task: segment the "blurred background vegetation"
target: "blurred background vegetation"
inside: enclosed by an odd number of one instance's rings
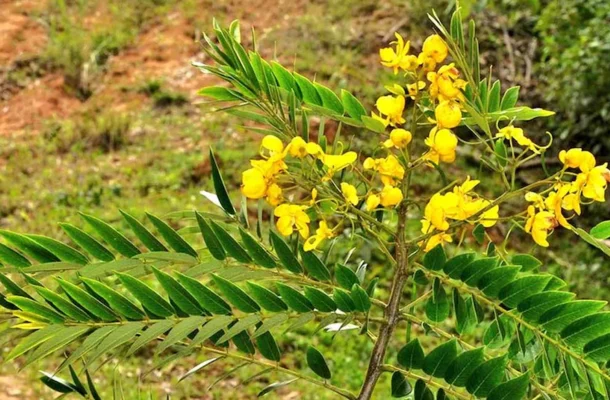
[[[257,135],[235,119],[214,111],[197,96],[197,89],[217,82],[190,66],[191,61],[208,62],[198,42],[203,30],[209,33],[213,16],[224,23],[240,18],[244,34],[255,27],[261,53],[338,90],[349,87],[369,108],[392,76],[378,65],[378,48],[392,40],[394,31],[400,31],[416,49],[433,30],[425,14],[433,7],[445,21],[453,8],[453,1],[425,0],[215,0],[0,0],[0,228],[61,237],[57,221],[78,222],[77,210],[117,222],[121,208],[141,217],[146,209],[160,215],[175,211],[210,207],[197,192],[211,189],[207,147],[214,146],[226,179],[237,197],[241,172],[256,151]],[[523,126],[540,143],[548,129],[557,137],[546,163],[553,167],[558,149],[578,145],[595,152],[601,161],[608,161],[610,148],[610,2],[603,0],[462,0],[463,12],[476,20],[483,64],[505,87],[521,86],[521,103],[557,111],[554,117]],[[161,372],[150,373],[153,352],[145,350],[128,363],[107,362],[95,375],[102,392],[110,393],[113,376],[123,375],[126,398],[136,398],[138,380],[153,388],[153,399],[170,392],[176,398],[249,398],[268,381],[263,380],[248,390],[239,385],[247,374],[241,370],[222,380],[224,370],[211,368],[185,382],[175,385],[176,377],[200,361],[197,356],[171,364]],[[566,231],[553,234],[550,251],[540,252],[524,235],[511,236],[510,247],[537,255],[546,261],[544,268],[566,278],[581,297],[609,298],[607,260]],[[369,341],[352,331],[340,335],[322,334],[315,340],[344,355],[333,363],[334,379],[355,390],[363,377],[353,371],[365,368]],[[2,366],[0,370],[0,400],[51,398],[33,371],[16,375],[17,366]],[[590,206],[576,224],[587,228],[610,216],[607,203]],[[287,399],[323,397],[300,382],[273,395]],[[389,276],[365,243],[351,243],[371,266],[370,275]],[[459,164],[480,179],[478,165],[472,154],[461,154]],[[284,349],[303,349],[307,343],[291,333],[283,341]],[[519,177],[524,183],[533,180],[541,164],[533,165]],[[436,190],[429,178],[416,182],[420,191]],[[352,132],[363,144],[375,142],[363,134]],[[505,232],[499,227],[490,236],[499,242]],[[335,127],[326,123],[326,134],[332,134]],[[39,368],[53,369],[50,360]],[[302,360],[286,360],[299,366]],[[484,177],[491,188],[495,182]],[[419,229],[415,219],[411,229]]]

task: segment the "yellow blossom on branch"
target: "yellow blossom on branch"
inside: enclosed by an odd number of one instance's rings
[[[308,238],[305,242],[303,246],[304,251],[311,251],[316,249],[323,240],[329,239],[335,236],[335,234],[327,225],[326,221],[322,220],[319,224],[319,228],[316,231],[315,235]]]
[[[408,55],[410,45],[409,41],[405,42],[401,34],[395,33],[396,41],[391,43],[396,45],[396,49],[389,47],[380,49],[379,54],[380,54],[381,64],[386,67],[392,68],[395,74],[397,74],[399,69],[408,70],[412,70],[416,68],[418,64],[417,59],[414,55]]]
[[[384,185],[394,186],[398,181],[403,179],[405,172],[404,168],[398,159],[394,155],[390,154],[385,158],[375,159],[368,157],[363,164],[364,169],[373,170],[379,173],[381,180]]]
[[[309,228],[310,218],[304,211],[309,207],[292,204],[282,204],[274,209],[274,215],[278,218],[276,222],[276,226],[278,230],[282,235],[287,236],[291,235],[295,230],[298,231],[302,238],[307,239],[309,236]]]
[[[342,193],[346,201],[347,201],[353,205],[357,205],[359,200],[358,199],[357,190],[353,185],[343,182],[342,181],[341,186]]]
[[[425,143],[430,149],[423,157],[424,159],[432,162],[437,165],[441,162],[447,163],[451,163],[455,160],[458,141],[457,136],[447,129],[438,129],[435,127],[430,132],[429,136],[425,139]]]
[[[383,143],[386,148],[390,148],[394,147],[400,149],[405,149],[412,139],[412,135],[410,131],[401,128],[397,128],[392,130],[390,134],[390,138]]]
[[[526,148],[537,154],[541,153],[540,152],[537,146],[530,139],[525,136],[523,129],[514,127],[513,125],[509,125],[499,130],[495,137],[503,139],[514,140],[521,146]]]
[[[382,122],[386,126],[390,125],[397,126],[406,122],[406,121],[403,117],[403,113],[405,105],[405,97],[401,95],[395,96],[388,95],[377,98],[376,107],[380,115],[378,115],[373,112],[372,117]]]
[[[462,117],[462,113],[459,104],[455,101],[443,101],[436,107],[435,112],[435,116],[438,128],[448,128],[448,129],[456,127],[460,124]]]
[[[548,247],[549,245],[547,238],[550,231],[556,227],[556,220],[554,214],[548,211],[539,211],[537,212],[534,206],[528,206],[528,217],[525,228],[526,232],[531,233],[532,237],[537,244],[543,247]]]

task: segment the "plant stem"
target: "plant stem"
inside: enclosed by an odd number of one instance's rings
[[[390,297],[386,308],[384,314],[386,322],[381,328],[380,332],[372,352],[364,382],[357,400],[370,400],[377,382],[383,370],[382,366],[389,341],[400,319],[400,302],[408,274],[408,251],[405,241],[406,220],[407,208],[405,202],[398,207],[398,222],[396,236],[396,270],[392,284]]]

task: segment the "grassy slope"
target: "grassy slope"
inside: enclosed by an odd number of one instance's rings
[[[145,209],[159,215],[178,210],[209,207],[197,191],[210,188],[207,149],[210,144],[215,146],[227,182],[231,182],[233,192],[237,193],[241,171],[256,151],[251,133],[239,126],[239,122],[195,105],[178,105],[180,98],[194,99],[192,88],[169,80],[164,69],[147,58],[125,63],[130,68],[143,69],[146,73],[128,72],[127,77],[114,74],[117,60],[134,48],[145,52],[146,32],[154,25],[174,27],[160,32],[164,35],[179,35],[171,18],[183,19],[191,26],[208,26],[212,15],[227,21],[253,10],[234,9],[219,2],[184,2],[179,6],[170,1],[147,9],[147,21],[119,20],[114,33],[104,16],[114,15],[112,9],[103,9],[100,17],[93,18],[96,8],[76,3],[66,14],[76,22],[75,16],[92,17],[93,21],[70,29],[82,29],[84,43],[65,43],[66,35],[57,35],[45,50],[41,61],[53,65],[51,72],[73,76],[74,63],[82,66],[78,58],[67,60],[56,52],[58,46],[72,45],[87,52],[91,45],[87,40],[100,36],[111,37],[116,46],[107,51],[116,56],[98,65],[95,80],[84,85],[94,93],[81,107],[64,118],[49,118],[34,129],[38,133],[0,138],[0,225],[4,229],[62,237],[56,221],[79,222],[76,211],[94,214],[109,221],[118,220],[118,209],[125,209],[140,217]],[[370,101],[383,90],[376,80],[389,78],[376,64],[376,51],[395,24],[402,20],[401,32],[415,37],[414,24],[405,22],[402,16],[409,15],[413,21],[424,20],[419,9],[408,9],[393,1],[379,6],[375,1],[336,1],[300,5],[288,9],[286,19],[256,14],[254,21],[264,53],[271,57],[275,51],[280,59],[301,72],[330,83],[336,88],[348,87]],[[149,374],[142,379],[154,388],[156,399],[166,390],[176,397],[237,399],[251,397],[266,384],[283,378],[272,374],[250,387],[233,389],[254,370],[242,369],[207,392],[205,388],[223,373],[217,365],[181,384],[174,384],[179,375],[207,357],[202,354],[175,363],[161,372]],[[315,339],[322,348],[326,347],[334,373],[333,382],[355,390],[361,382],[361,374],[353,372],[365,368],[370,341],[351,331],[340,335],[321,334]],[[122,363],[117,372],[125,378],[124,389],[127,398],[137,398],[137,385],[130,384],[149,369],[151,350],[147,348],[140,357]],[[327,395],[299,382],[279,392],[286,398],[320,399]],[[593,257],[587,249],[576,247],[569,254],[580,263],[569,263],[569,274],[577,274]],[[112,361],[95,374],[104,392],[109,395],[116,362]],[[281,341],[285,349],[305,349],[309,328],[301,336],[291,332]],[[34,383],[32,398],[47,397],[40,383]],[[60,12],[53,3],[39,15],[50,18]],[[292,359],[289,354],[285,361],[306,369],[302,359]],[[427,178],[416,181],[422,191],[430,186]],[[388,275],[382,267],[373,265],[372,274]],[[599,289],[588,287],[589,296],[600,296]],[[12,367],[4,367],[3,375],[14,373]],[[57,32],[68,28],[64,20]],[[52,370],[52,362],[39,367]],[[382,383],[386,389],[389,381],[386,376]],[[414,215],[413,231],[418,228]],[[426,24],[417,22],[421,30]]]

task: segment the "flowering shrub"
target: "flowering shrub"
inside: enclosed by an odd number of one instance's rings
[[[381,374],[391,374],[391,394],[375,392],[379,398],[413,396],[417,399],[596,399],[609,398],[610,312],[600,312],[605,302],[576,299],[560,278],[538,272],[541,262],[527,254],[510,254],[505,248],[514,229],[526,231],[539,246],[547,247],[553,229],[566,228],[609,255],[609,249],[596,240],[610,235],[606,222],[589,233],[569,223],[585,203],[604,200],[609,171],[588,150],[568,149],[558,154],[563,168],[521,188],[515,176],[522,164],[544,155],[549,145],[532,142],[522,122],[552,114],[545,110],[517,107],[518,88],[511,88],[502,94],[500,83],[480,78],[474,21],[465,34],[459,10],[453,15],[448,31],[434,15],[430,16],[438,32],[427,38],[418,54],[402,36],[380,51],[380,64],[393,71],[395,79],[370,113],[345,89],[339,97],[330,89],[278,64],[263,60],[258,51],[244,48],[237,22],[228,29],[214,28],[218,43],[205,36],[207,54],[213,63],[196,65],[230,84],[202,89],[201,94],[228,105],[224,109],[250,122],[249,128],[263,133],[258,156],[244,167],[241,184],[242,206],[237,211],[226,187],[214,155],[210,153],[215,194],[202,192],[219,207],[219,213],[179,212],[173,216],[192,222],[207,247],[198,251],[165,221],[148,214],[158,236],[129,214],[121,213],[141,247],[105,222],[86,214],[82,217],[104,243],[73,225],[61,225],[80,250],[43,236],[0,232],[11,246],[0,245],[0,259],[6,265],[0,279],[7,292],[0,297],[12,331],[27,332],[7,357],[9,361],[28,353],[27,365],[60,350],[69,350],[58,372],[69,367],[73,383],[47,373],[43,379],[53,389],[98,399],[88,371],[108,355],[131,355],[147,343],[160,340],[156,354],[172,349],[173,354],[155,365],[198,351],[215,355],[179,378],[185,379],[220,359],[250,365],[256,377],[276,371],[290,378],[262,388],[259,397],[300,379],[349,399],[371,399]],[[326,357],[312,344],[304,356],[311,373],[300,372],[283,360],[275,337],[283,324],[291,331],[313,323],[339,335],[356,328],[374,342],[361,388],[346,388],[334,380]],[[332,244],[353,235],[374,243],[391,273],[388,283],[368,275],[365,260],[351,261],[351,251],[343,264],[328,265]],[[455,165],[466,149],[476,150],[481,165],[502,182],[502,193],[495,198]],[[437,174],[444,180],[448,174],[456,178],[436,192],[417,194],[412,185],[413,176]],[[510,227],[500,244],[491,242],[484,254],[466,250],[469,243],[489,240],[486,230],[500,224]],[[313,115],[339,123],[333,139],[311,134],[309,119]],[[373,154],[361,154],[342,130],[350,126],[376,145]],[[49,273],[57,274],[57,289],[39,280]],[[421,220],[419,233],[409,234],[407,220]],[[422,347],[424,336],[438,337],[435,348]],[[75,366],[84,366],[88,386],[79,381]],[[161,290],[155,291],[142,280],[148,274]],[[255,228],[247,205],[258,206]],[[264,215],[272,209],[268,233]],[[387,349],[396,349],[397,357],[386,357]],[[396,329],[405,329],[407,338],[396,336]],[[74,349],[67,346],[80,339],[83,343]]]

